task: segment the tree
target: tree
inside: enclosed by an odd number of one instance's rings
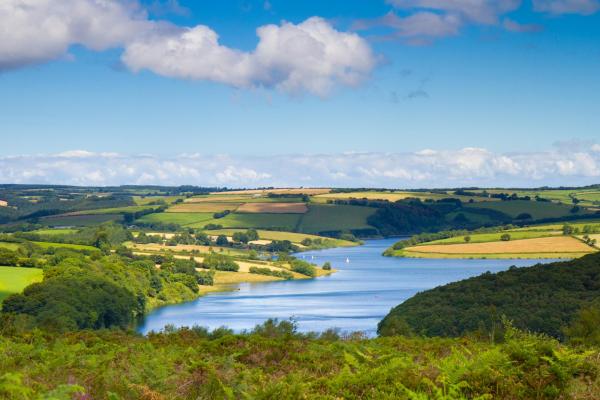
[[[249,238],[247,234],[243,232],[235,232],[234,234],[233,232],[232,239],[236,242],[238,242],[246,244],[249,242]]]
[[[510,241],[511,239],[511,235],[507,233],[503,234],[502,234],[500,238],[503,241]]]
[[[467,235],[467,236],[464,237],[464,241],[467,243],[469,243],[471,241],[471,237]]]
[[[331,263],[329,262],[325,262],[323,265],[322,269],[325,270],[331,270],[332,268]]]
[[[216,245],[221,246],[227,246],[230,244],[226,235],[219,235],[216,240]]]

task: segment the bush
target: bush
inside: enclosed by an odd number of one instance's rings
[[[207,269],[213,269],[221,271],[232,271],[236,272],[239,271],[239,265],[230,257],[223,254],[211,253],[205,256],[203,261],[202,266]]]
[[[315,267],[306,261],[296,259],[291,261],[291,267],[292,271],[311,277],[315,277],[317,273]]]
[[[331,263],[329,262],[325,262],[322,268],[324,270],[331,270],[332,268]]]
[[[511,239],[511,235],[507,233],[503,234],[502,234],[500,238],[502,242],[503,241],[510,241]]]
[[[294,279],[293,274],[292,275],[289,271],[279,270],[274,270],[267,268],[257,267],[252,267],[248,268],[250,273],[264,275],[278,277],[288,280],[290,280]]]

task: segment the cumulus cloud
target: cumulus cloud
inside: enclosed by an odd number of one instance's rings
[[[210,80],[239,88],[262,87],[277,88],[289,92],[307,91],[321,96],[326,94],[336,85],[356,85],[366,78],[375,66],[377,60],[368,43],[357,34],[338,31],[322,18],[312,17],[299,24],[284,22],[280,25],[267,25],[257,28],[258,44],[253,52],[245,52],[219,44],[218,34],[208,26],[180,27],[167,22],[149,20],[146,11],[134,0],[1,0],[0,5],[0,71],[45,62],[63,57],[72,45],[81,45],[91,50],[100,51],[112,48],[123,48],[122,62],[133,71],[148,70],[163,76],[185,79]],[[181,9],[177,0],[165,3],[155,2],[150,8],[165,7]]]
[[[1,0],[0,5],[0,70],[16,68],[59,58],[65,55],[70,46],[78,44],[97,51],[119,46],[128,41],[131,37],[145,33],[155,25],[147,19],[147,15],[137,3],[99,0]]]
[[[507,186],[580,185],[600,182],[600,151],[592,145],[587,151],[564,151],[560,148],[538,153],[495,153],[483,148],[465,148],[457,150],[425,150],[408,153],[359,153],[291,155],[256,157],[221,155],[182,154],[171,157],[90,152],[78,150],[55,154],[0,157],[0,183],[36,183],[86,185],[148,184],[177,185],[190,184],[195,185],[241,187],[274,186],[314,186],[410,188],[476,186]]]
[[[533,0],[533,6],[535,11],[559,15],[560,14],[573,14],[590,15],[600,11],[600,0]]]
[[[257,86],[276,87],[289,92],[306,91],[320,95],[327,94],[335,84],[355,85],[361,82],[375,66],[376,59],[367,42],[356,34],[339,32],[322,18],[313,17],[297,25],[290,23],[262,26],[256,31],[260,41],[253,52],[243,52],[220,45],[217,33],[205,25],[187,28],[168,34],[147,36],[128,45],[122,58],[125,64],[134,71],[147,69],[161,75],[179,78],[210,80],[244,88]]]

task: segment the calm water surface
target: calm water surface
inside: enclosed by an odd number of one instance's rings
[[[385,316],[390,309],[418,292],[451,282],[478,275],[488,271],[495,272],[507,269],[512,265],[525,266],[536,264],[540,260],[442,260],[381,257],[382,252],[399,239],[367,240],[363,246],[348,248],[338,248],[301,253],[297,256],[320,265],[329,260],[338,272],[330,276],[309,280],[282,281],[239,285],[236,291],[210,294],[191,302],[160,308],[149,314],[139,328],[139,332],[160,331],[165,325],[186,326],[200,325],[213,329],[226,326],[237,331],[252,328],[270,318],[287,319],[291,317],[296,320],[300,331],[323,331],[329,328],[338,328],[344,331],[363,331],[371,336],[375,335],[377,323]]]

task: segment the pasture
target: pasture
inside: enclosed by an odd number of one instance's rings
[[[288,214],[303,214],[307,212],[307,207],[305,203],[277,203],[268,202],[264,203],[246,203],[241,205],[237,210],[238,213],[265,213]]]
[[[79,231],[77,229],[65,228],[59,228],[55,229],[41,229],[35,230],[31,232],[36,234],[50,236],[58,236],[72,234],[76,233]]]
[[[119,214],[106,214],[84,215],[64,215],[45,217],[40,220],[44,225],[53,226],[92,226],[111,221],[122,221],[123,216]]]
[[[482,208],[498,211],[508,215],[513,218],[517,217],[519,214],[526,213],[530,214],[535,219],[555,218],[572,215],[571,210],[572,206],[558,203],[519,200],[513,200],[509,201],[483,202],[472,204],[465,204],[465,207]],[[586,211],[582,210],[577,214],[582,214]]]
[[[42,269],[34,268],[6,267],[0,265],[0,304],[8,295],[15,293],[20,293],[26,287],[35,282],[40,282],[43,278],[43,273]]]
[[[566,236],[554,236],[528,239],[474,243],[450,244],[427,244],[405,248],[405,252],[408,256],[412,253],[417,253],[424,256],[431,255],[440,255],[459,256],[462,258],[467,258],[473,256],[486,256],[491,257],[498,254],[509,255],[513,255],[517,254],[523,257],[544,254],[549,258],[560,257],[571,255],[575,257],[585,254],[591,253],[596,251],[595,249],[574,238]]]
[[[117,214],[132,213],[139,212],[145,210],[158,208],[160,206],[154,205],[147,205],[145,206],[128,206],[112,208],[107,208],[87,210],[78,211],[64,214],[60,214],[63,216],[69,216],[90,215],[113,214]]]
[[[470,239],[470,243],[484,243],[501,241],[501,236],[508,233],[511,237],[511,240],[530,239],[544,237],[556,236],[561,235],[561,231],[503,231],[501,232],[493,233],[473,234],[469,235]],[[466,244],[463,236],[453,237],[429,242],[418,246],[429,245],[433,245]]]
[[[203,221],[208,221],[212,219],[214,213],[211,212],[207,213],[174,213],[171,212],[167,213],[159,213],[149,214],[144,216],[137,221],[144,223],[163,223],[167,224],[170,223],[177,224],[182,226],[186,226],[198,224]]]
[[[187,226],[195,228],[202,228],[207,224],[216,224],[220,225],[224,228],[250,228],[277,229],[293,231],[299,222],[301,214],[283,214],[261,213],[247,213],[241,214],[237,213],[233,213],[222,218],[209,220],[187,225]]]
[[[167,209],[166,212],[171,213],[215,213],[222,212],[227,210],[231,211],[235,211],[242,203],[216,202],[201,202],[195,203],[184,203],[175,205]]]
[[[363,229],[372,228],[367,222],[367,218],[375,212],[375,208],[355,206],[341,205],[310,204],[308,212],[303,216],[298,232],[315,233],[329,231],[339,230],[343,231],[355,229]]]
[[[5,242],[0,242],[0,248],[7,249],[7,250],[16,251],[21,247],[19,243]]]

